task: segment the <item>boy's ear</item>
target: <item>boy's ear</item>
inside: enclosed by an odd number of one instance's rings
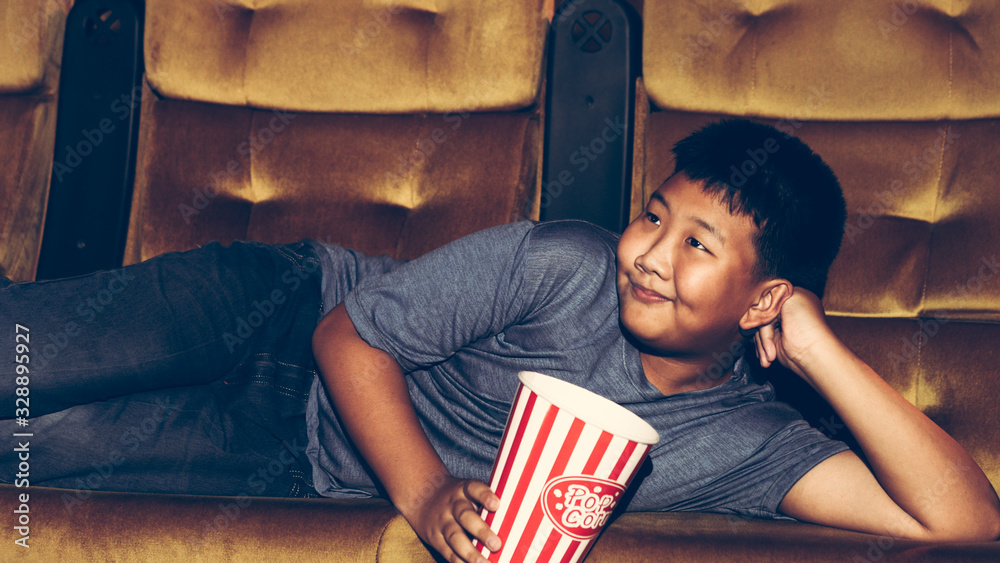
[[[770,323],[779,316],[783,303],[792,295],[793,289],[792,283],[785,279],[775,278],[763,284],[760,295],[741,318],[739,322],[740,329],[748,332]]]

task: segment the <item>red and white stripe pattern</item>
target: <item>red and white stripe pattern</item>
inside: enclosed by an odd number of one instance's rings
[[[490,487],[501,498],[501,507],[495,512],[482,511],[485,521],[503,540],[503,548],[494,554],[477,542],[480,552],[492,562],[555,561],[566,563],[582,562],[601,529],[596,528],[589,539],[577,539],[561,531],[549,515],[563,509],[563,504],[551,507],[547,515],[541,497],[547,483],[560,476],[589,476],[614,482],[621,486],[606,486],[604,492],[613,494],[613,503],[605,509],[610,513],[652,446],[613,435],[553,405],[522,384],[517,394],[492,472]]]

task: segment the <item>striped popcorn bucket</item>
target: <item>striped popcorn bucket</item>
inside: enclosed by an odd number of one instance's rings
[[[549,561],[567,563],[582,561],[606,523],[650,449],[660,439],[655,429],[628,410],[594,393],[559,379],[533,372],[519,372],[520,385],[508,418],[504,435],[492,471],[490,486],[500,498],[500,506],[496,512],[481,512],[485,521],[503,542],[502,550],[492,553],[478,541],[475,546],[492,562]]]

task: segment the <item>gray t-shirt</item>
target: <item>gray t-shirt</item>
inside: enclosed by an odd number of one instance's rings
[[[664,396],[645,378],[638,351],[624,337],[619,322],[615,256],[618,236],[580,220],[541,223],[521,222],[496,227],[470,235],[406,264],[382,257],[374,259],[331,246],[324,255],[324,299],[327,311],[341,299],[361,338],[393,356],[406,372],[409,393],[425,433],[451,473],[460,477],[488,481],[521,369],[545,373],[587,388],[628,408],[657,429],[662,440],[651,450],[647,474],[637,477],[638,486],[626,509],[633,511],[703,511],[786,519],[775,510],[793,484],[818,462],[848,448],[811,428],[793,408],[775,400],[772,385],[754,383],[740,360],[730,380],[713,388]],[[327,497],[379,495],[366,466],[349,441],[318,378],[312,388],[307,413],[310,457],[316,490]]]

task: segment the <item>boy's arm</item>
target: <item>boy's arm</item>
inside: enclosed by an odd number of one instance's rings
[[[830,403],[860,444],[871,465],[871,472],[853,452],[842,452],[824,460],[807,473],[788,491],[778,510],[800,520],[883,535],[942,541],[992,541],[1000,537],[1000,502],[989,480],[964,448],[890,386],[836,337],[825,322],[821,301],[812,293],[797,287],[781,309],[779,330],[770,325],[761,328],[755,338],[760,362],[765,368],[776,359],[802,377]]]
[[[480,505],[495,511],[500,499],[481,481],[455,479],[450,475],[421,428],[409,397],[402,369],[392,356],[367,344],[358,334],[342,303],[334,309],[321,321],[313,335],[313,349],[324,384],[343,424],[355,445],[378,477],[393,503],[423,540],[451,561],[485,562],[468,537],[470,533],[495,551],[499,548],[500,540],[478,515]]]

